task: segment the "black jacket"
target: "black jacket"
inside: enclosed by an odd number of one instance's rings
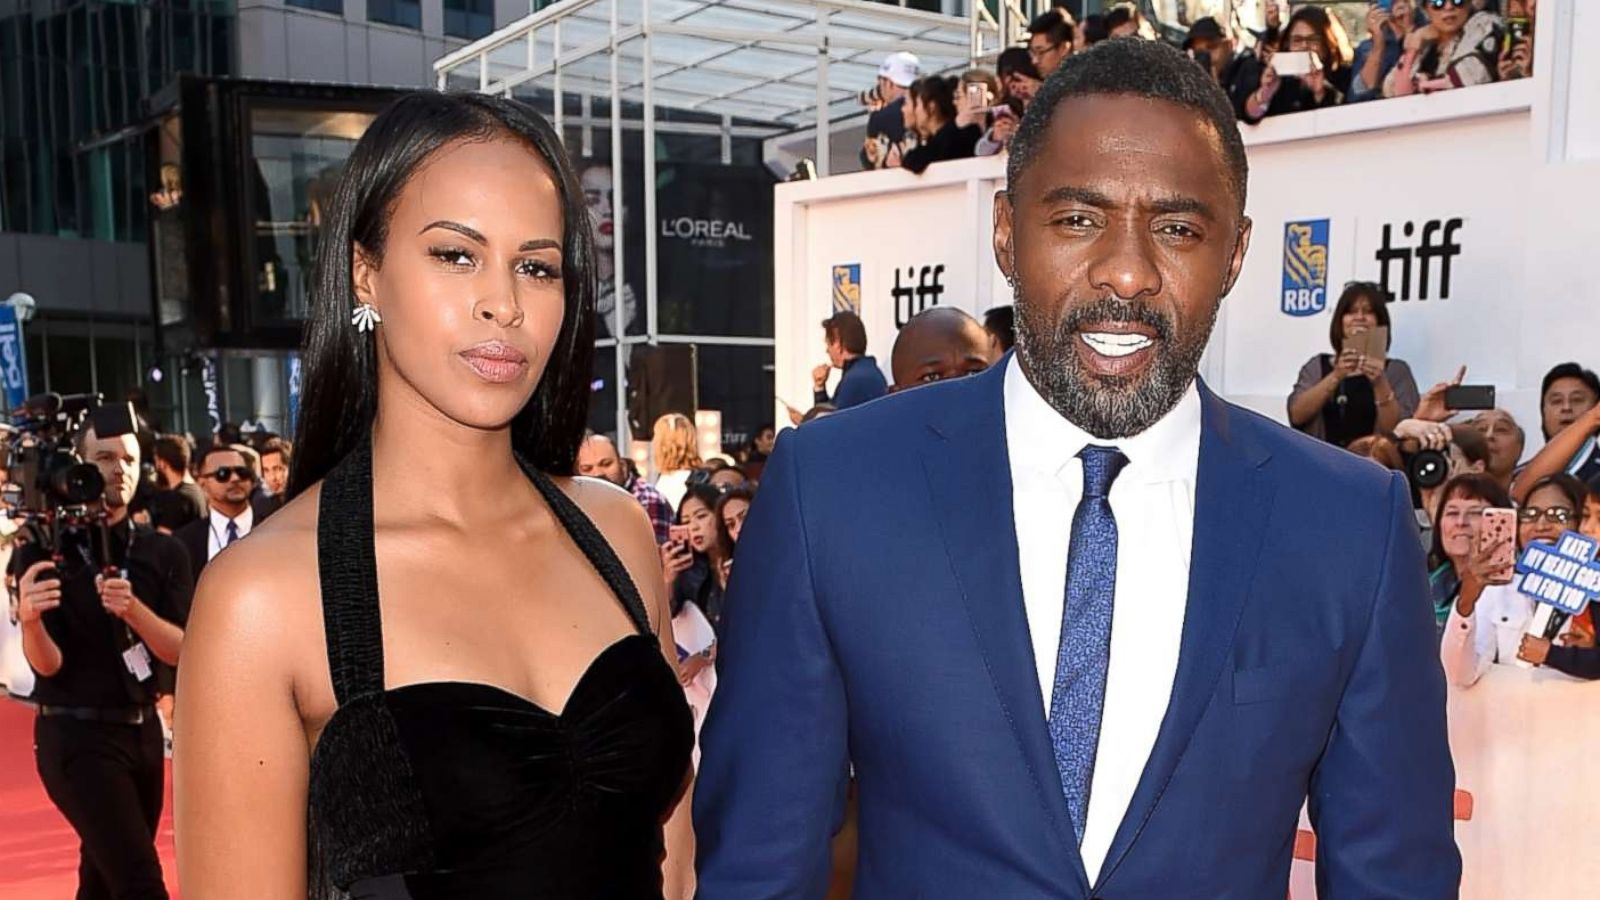
[[[903,155],[903,167],[919,175],[933,162],[974,157],[977,141],[983,136],[983,128],[977,124],[959,127],[952,121],[947,123],[924,144]]]
[[[1580,679],[1593,680],[1600,680],[1600,647],[1592,648],[1580,648],[1553,644],[1549,650],[1545,665],[1550,668]]]
[[[210,522],[209,514],[176,530],[172,536],[186,551],[194,579],[198,581],[200,574],[209,561],[209,550]]]

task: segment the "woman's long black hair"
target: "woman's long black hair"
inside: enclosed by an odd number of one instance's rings
[[[519,101],[476,94],[417,92],[395,101],[375,119],[359,141],[345,167],[324,220],[313,277],[311,309],[302,352],[302,395],[288,495],[291,499],[320,480],[370,433],[378,407],[376,339],[350,325],[356,303],[352,271],[353,249],[359,246],[381,266],[389,223],[397,197],[419,168],[444,146],[460,140],[516,139],[535,151],[553,171],[562,206],[564,239],[562,270],[566,305],[561,328],[535,393],[511,423],[512,447],[533,465],[549,473],[570,474],[585,427],[589,403],[596,285],[594,238],[575,172],[556,132],[539,113]]]

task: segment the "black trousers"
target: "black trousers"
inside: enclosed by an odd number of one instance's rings
[[[78,900],[168,900],[160,863],[155,847],[155,836],[162,809],[164,782],[163,740],[158,717],[152,712],[140,726],[83,721],[65,717],[38,717],[34,726],[37,769],[49,797],[81,838]]]

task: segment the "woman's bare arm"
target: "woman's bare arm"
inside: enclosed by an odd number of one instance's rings
[[[257,898],[264,900],[303,900],[306,896],[306,811],[309,756],[307,739],[296,699],[293,659],[313,635],[296,633],[307,625],[273,571],[288,568],[270,553],[276,542],[256,540],[218,558],[207,570],[197,592],[188,625],[177,697],[175,752],[175,822],[180,880],[186,900]]]

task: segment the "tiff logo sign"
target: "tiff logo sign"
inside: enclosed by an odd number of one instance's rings
[[[946,267],[941,264],[936,266],[908,267],[903,270],[896,266],[894,286],[891,293],[894,300],[896,329],[901,328],[914,316],[930,306],[938,305],[944,290],[941,279]],[[916,284],[912,287],[911,280],[916,277]]]
[[[1430,299],[1431,278],[1435,260],[1439,261],[1439,290],[1437,299],[1450,299],[1452,260],[1461,254],[1462,248],[1454,237],[1465,221],[1461,217],[1445,220],[1430,220],[1423,224],[1419,243],[1414,248],[1393,245],[1392,225],[1384,224],[1382,234],[1382,244],[1375,254],[1381,272],[1380,286],[1403,302],[1412,299],[1413,261],[1417,264],[1418,275],[1416,299],[1425,300]],[[1396,261],[1400,264],[1399,290],[1395,291],[1391,278],[1392,266]],[[1411,239],[1416,232],[1415,224],[1407,221],[1401,229],[1404,238]]]

